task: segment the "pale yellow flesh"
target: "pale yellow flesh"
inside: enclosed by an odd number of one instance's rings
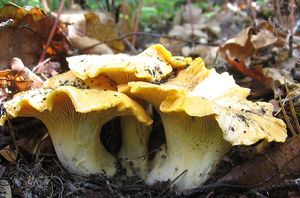
[[[222,131],[218,126],[214,118],[209,116],[200,118],[187,116],[183,113],[160,113],[161,116],[165,132],[167,148],[157,154],[153,162],[154,166],[148,175],[146,182],[152,184],[158,181],[164,181],[173,180],[185,171],[187,171],[177,179],[174,184],[177,190],[181,190],[193,188],[198,186],[205,182],[212,173],[216,166],[216,165],[230,149],[231,145],[223,139]]]
[[[122,141],[121,148],[119,152],[119,156],[124,160],[122,164],[126,169],[128,175],[138,174],[141,178],[145,178],[148,173],[149,169],[148,162],[148,143],[151,131],[151,127],[143,124],[137,121],[135,117],[131,116],[127,116],[125,117],[121,117]]]

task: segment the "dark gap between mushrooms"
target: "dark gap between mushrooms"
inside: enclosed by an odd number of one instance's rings
[[[117,155],[120,150],[121,146],[122,139],[121,126],[120,117],[116,117],[104,124],[102,128],[101,127],[100,140],[101,142],[108,151],[110,153],[115,156]]]
[[[155,109],[156,108],[152,108],[153,116],[153,127],[150,135],[148,147],[149,155],[149,160],[152,160],[155,156],[156,153],[162,145],[166,143],[166,139],[165,134],[164,127],[159,114]]]

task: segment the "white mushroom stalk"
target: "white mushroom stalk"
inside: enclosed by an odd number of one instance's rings
[[[122,140],[122,144],[120,150],[118,154],[123,160],[123,165],[126,169],[129,175],[138,174],[141,178],[145,179],[149,171],[148,152],[148,143],[151,131],[151,127],[143,124],[136,120],[136,118],[132,116],[121,117]]]
[[[41,120],[46,126],[51,137],[55,150],[60,161],[65,168],[71,173],[82,175],[94,174],[103,170],[107,175],[112,176],[115,172],[115,159],[104,147],[100,141],[100,135],[101,127],[107,122],[117,116],[133,116],[139,121],[145,124],[151,124],[151,120],[144,111],[141,106],[125,95],[114,91],[109,91],[90,89],[92,90],[84,90],[69,86],[61,86],[54,90],[45,88],[38,89],[20,93],[11,100],[4,104],[9,117],[15,117],[19,116],[26,117],[35,117]],[[2,118],[2,124],[5,119],[6,118]]]
[[[195,187],[204,182],[209,178],[218,163],[226,153],[230,150],[231,146],[228,142],[225,141],[222,135],[222,131],[218,126],[215,120],[212,116],[200,117],[202,118],[188,116],[188,115],[177,113],[161,113],[161,116],[164,127],[166,139],[166,144],[164,149],[158,153],[152,163],[154,165],[147,178],[146,182],[152,184],[158,181],[172,181],[180,175],[181,175],[175,182],[177,189],[187,189]]]

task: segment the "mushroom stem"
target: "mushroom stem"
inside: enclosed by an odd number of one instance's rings
[[[156,156],[153,162],[154,166],[147,178],[147,183],[152,184],[156,181],[166,181],[170,179],[171,181],[186,170],[188,171],[175,181],[175,185],[178,190],[183,189],[189,189],[197,186],[206,181],[206,180],[212,173],[217,164],[230,149],[231,145],[223,139],[222,131],[215,120],[212,116],[200,117],[191,117],[183,113],[161,113],[160,112],[165,131],[166,141],[166,148],[160,151]]]
[[[103,171],[110,176],[115,173],[115,166],[114,164],[115,160],[111,154],[107,151],[100,141],[100,131],[102,126],[102,122],[95,122],[95,120],[90,120],[89,118],[83,119],[77,119],[76,118],[68,122],[59,122],[55,121],[51,122],[45,122],[50,135],[52,139],[55,150],[60,161],[65,168],[71,173],[83,175],[94,174],[98,172]]]
[[[138,122],[136,118],[132,116],[125,116],[121,118],[122,136],[122,145],[119,154],[124,160],[123,166],[128,170],[129,175],[133,175],[133,171],[139,175],[140,177],[145,178],[148,172],[148,159],[147,155],[148,149],[148,141],[150,136],[151,128],[150,126],[147,126],[142,123]]]

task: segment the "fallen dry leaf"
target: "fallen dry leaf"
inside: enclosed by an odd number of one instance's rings
[[[10,60],[14,57],[19,57],[31,70],[34,65],[38,63],[42,51],[54,22],[55,18],[52,16],[47,14],[43,11],[37,8],[33,8],[29,10],[27,10],[24,8],[16,6],[12,4],[7,4],[0,9],[0,23],[9,20],[13,20],[13,24],[9,26],[3,27],[0,30],[0,48],[6,50],[1,50],[0,55],[0,69],[7,69],[9,65]],[[66,54],[67,49],[67,45],[65,41],[64,37],[60,30],[57,30],[49,48],[47,50],[49,56]],[[60,22],[59,29],[63,29],[63,25]]]
[[[6,159],[6,160],[10,162],[15,163],[17,158],[17,154],[16,151],[13,150],[9,147],[11,146],[6,146],[6,147],[0,150],[0,155]]]
[[[23,62],[18,58],[13,58],[10,63],[12,69],[8,69],[0,71],[0,91],[1,95],[0,99],[0,103],[6,99],[11,97],[18,92],[23,91],[25,91],[34,88],[38,88],[42,86],[43,82],[40,77],[34,74],[31,70],[24,66]]]
[[[112,48],[120,52],[124,51],[125,47],[122,41],[119,40],[114,40],[115,39],[119,38],[118,34],[117,27],[113,18],[107,13],[102,13],[98,14],[91,12],[89,12],[84,14],[86,22],[86,35],[90,37],[98,40],[102,42],[105,41],[113,40],[114,41],[106,42],[106,44],[110,46]]]
[[[257,66],[251,68],[247,68],[244,61],[243,60],[239,61],[234,60],[229,54],[227,54],[226,59],[226,60],[232,67],[240,72],[246,76],[250,77],[266,85],[271,85],[272,81],[272,79],[268,77],[265,76],[262,71],[262,68],[261,68]]]
[[[235,168],[222,178],[218,180],[218,182],[225,183],[232,183],[252,187],[268,187],[272,185],[276,185],[281,184],[283,180],[290,179],[294,179],[300,177],[300,135],[292,137],[282,144],[277,144],[273,147],[269,147],[269,149],[256,156],[255,158],[235,167]]]
[[[11,67],[12,71],[16,72],[20,72],[22,73],[22,77],[28,81],[30,81],[30,88],[32,88],[32,89],[41,87],[43,84],[43,80],[29,69],[26,67],[24,65],[21,59],[17,58],[13,58],[11,61]],[[29,89],[28,87],[24,87],[20,88],[18,87],[18,83],[16,84],[20,91],[24,91]],[[20,78],[16,78],[16,81],[20,80]]]
[[[86,33],[86,22],[85,18],[84,13],[64,12],[61,16],[61,20],[70,25],[67,26],[68,32],[67,37],[71,43],[74,48],[79,49],[81,53],[90,54],[112,54],[114,53],[112,49],[106,44],[105,43],[101,44],[98,43],[102,41],[100,41],[94,38],[89,37]]]
[[[226,57],[228,53],[232,59],[236,59],[240,61],[244,61],[248,67],[250,60],[255,54],[257,50],[270,46],[278,42],[282,45],[281,41],[276,34],[275,29],[269,22],[263,22],[256,27],[257,28],[251,27],[247,27],[249,28],[244,29],[234,37],[228,40],[221,46],[219,51],[222,56]]]
[[[249,27],[243,30],[239,33],[233,38],[226,41],[224,45],[221,46],[219,50],[220,54],[224,57],[226,57],[226,54],[230,54],[228,55],[233,59],[237,59],[240,61],[244,61],[247,65],[250,60],[250,58],[254,50],[250,40],[252,33],[253,29]]]

